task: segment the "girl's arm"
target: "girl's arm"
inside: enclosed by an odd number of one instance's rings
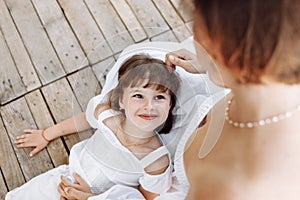
[[[37,153],[46,147],[50,141],[51,141],[58,137],[86,130],[90,128],[90,126],[86,119],[85,114],[84,112],[63,121],[46,129],[42,130],[34,130],[28,129],[23,131],[26,133],[22,135],[17,137],[16,138],[15,144],[19,147],[35,147],[33,151],[30,152],[30,156],[34,156]]]
[[[153,175],[158,175],[163,173],[167,170],[170,163],[169,162],[168,156],[163,156],[153,163],[146,168],[147,173]],[[158,196],[159,196],[159,194],[148,191],[143,188],[142,185],[139,185],[139,191],[142,193],[146,200],[152,200]]]
[[[153,193],[146,190],[145,190],[140,184],[138,188],[139,190],[142,194],[146,200],[152,200],[158,196],[159,196],[159,194]]]

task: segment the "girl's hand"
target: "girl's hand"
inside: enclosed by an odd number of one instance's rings
[[[59,192],[61,196],[61,200],[67,199],[68,200],[75,200],[73,199],[80,200],[86,200],[90,197],[96,195],[92,193],[88,185],[78,174],[74,173],[73,175],[77,183],[73,183],[65,178],[66,177],[61,176],[61,182],[58,187],[58,192]]]
[[[204,70],[202,71],[199,70],[199,63],[198,63],[196,55],[189,51],[185,49],[179,49],[181,50],[174,51],[167,54],[166,55],[165,60],[167,67],[171,69],[172,71],[175,70],[175,66],[179,66],[186,70],[187,72],[194,73],[202,73],[206,72]]]
[[[16,144],[18,148],[22,147],[35,147],[30,153],[30,157],[34,156],[37,153],[43,149],[48,145],[49,141],[45,140],[42,135],[43,130],[35,130],[27,129],[29,130],[24,130],[25,134],[16,137],[15,144]]]

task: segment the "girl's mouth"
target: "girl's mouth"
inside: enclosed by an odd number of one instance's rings
[[[146,120],[152,120],[156,118],[158,116],[154,115],[142,114],[138,116]]]

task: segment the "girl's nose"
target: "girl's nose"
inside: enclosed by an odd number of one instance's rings
[[[151,100],[147,99],[145,101],[144,108],[145,110],[149,110],[153,108],[153,103],[155,103]]]

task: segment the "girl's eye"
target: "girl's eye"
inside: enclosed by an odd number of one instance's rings
[[[136,98],[140,99],[144,97],[140,94],[134,94],[133,97]]]
[[[162,95],[157,95],[156,98],[158,100],[163,99],[167,99]]]

